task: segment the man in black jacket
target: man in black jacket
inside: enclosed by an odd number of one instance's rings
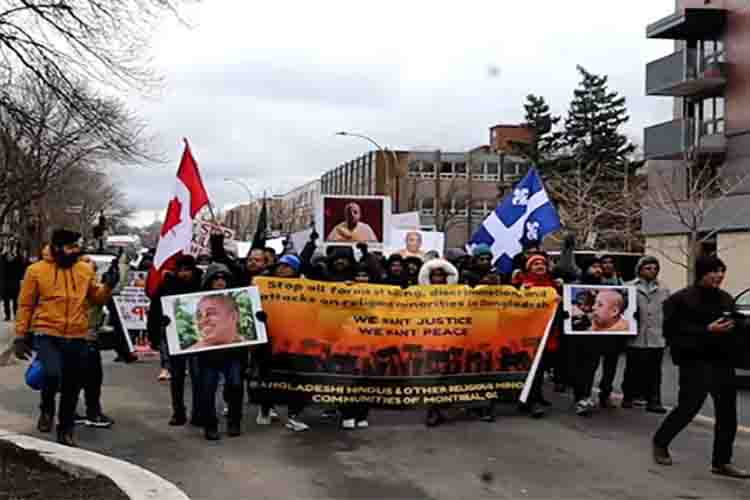
[[[734,331],[739,327],[732,296],[720,289],[727,268],[717,256],[705,256],[696,261],[696,283],[672,295],[664,304],[664,334],[674,362],[679,366],[679,391],[678,404],[665,419],[653,438],[653,454],[655,462],[661,465],[672,465],[672,460],[668,451],[669,444],[697,415],[709,394],[713,400],[716,418],[713,450],[712,473],[737,478],[749,478],[750,473],[731,465],[733,445],[737,429],[737,392],[734,379],[733,356],[741,332]]]

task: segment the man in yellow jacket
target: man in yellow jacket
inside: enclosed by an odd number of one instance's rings
[[[75,447],[73,436],[74,416],[78,397],[86,376],[87,349],[86,338],[88,333],[89,309],[91,304],[104,305],[111,297],[112,289],[120,279],[116,266],[112,266],[102,277],[102,286],[97,284],[96,276],[90,265],[79,261],[81,250],[79,243],[80,233],[61,229],[53,232],[50,247],[50,254],[27,269],[22,283],[18,301],[19,308],[16,323],[15,355],[21,359],[27,359],[34,348],[43,366],[45,376],[40,417],[37,428],[42,432],[51,432],[55,409],[55,392],[61,392],[57,432],[58,442]]]

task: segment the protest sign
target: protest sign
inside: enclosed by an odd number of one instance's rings
[[[413,212],[397,213],[391,215],[391,223],[393,228],[402,229],[412,229],[419,228],[421,224],[420,215],[421,214],[417,211]]]
[[[230,242],[234,239],[235,233],[232,229],[205,221],[201,221],[195,220],[193,226],[193,234],[189,254],[194,256],[205,255],[210,255],[211,251],[210,246],[210,237],[213,232],[221,232],[224,236],[225,248],[229,250],[231,247]]]
[[[440,257],[444,254],[445,237],[444,233],[427,231],[398,229],[393,229],[391,233],[391,243],[393,246],[388,253],[393,254],[398,254],[405,258],[408,257],[415,257],[424,258],[425,253],[431,251],[436,251]]]
[[[147,317],[150,304],[150,299],[146,296],[144,288],[139,286],[127,286],[122,289],[118,295],[113,296],[113,301],[123,329],[130,352],[136,351],[136,345],[143,347],[142,351],[147,349],[147,345],[144,333],[147,328]]]
[[[334,196],[326,195],[321,197],[320,208],[316,216],[316,224],[325,244],[334,245],[351,245],[362,242],[368,243],[371,248],[381,248],[389,242],[391,223],[391,205],[389,197],[379,196]]]
[[[170,320],[166,332],[170,355],[190,354],[199,352],[260,344],[267,341],[265,325],[256,319],[256,314],[260,309],[260,298],[257,288],[253,287],[220,290],[163,297],[161,300],[164,313]]]
[[[553,289],[518,290],[512,287],[419,286],[406,289],[376,285],[335,283],[267,278],[255,278],[268,319],[269,336],[272,340],[273,368],[267,378],[255,383],[254,389],[280,401],[336,405],[361,403],[383,408],[401,408],[473,403],[517,399],[524,385],[529,385],[539,346],[543,345],[556,308],[556,295]]]
[[[564,324],[564,333],[568,335],[638,335],[638,326],[635,314],[637,305],[635,288],[631,286],[607,286],[565,285],[563,299],[564,309],[568,314]]]

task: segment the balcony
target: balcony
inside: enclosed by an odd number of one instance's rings
[[[647,38],[681,40],[712,40],[720,37],[726,25],[726,9],[696,8],[686,8],[648,25],[646,32]]]
[[[646,159],[663,160],[681,160],[687,155],[693,158],[711,155],[723,155],[726,151],[726,136],[722,133],[700,135],[695,133],[697,128],[703,129],[705,127],[696,127],[696,121],[691,119],[674,120],[646,128],[644,132],[644,155]]]
[[[654,96],[667,96],[678,97],[695,96],[710,97],[723,94],[727,81],[726,74],[726,67],[724,63],[705,63],[699,58],[698,51],[694,49],[683,49],[665,57],[648,63],[646,69],[646,94]]]

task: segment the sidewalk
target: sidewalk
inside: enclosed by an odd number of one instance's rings
[[[179,486],[194,500],[252,498],[536,498],[750,498],[750,483],[713,476],[709,472],[712,430],[706,426],[692,425],[673,443],[674,467],[664,469],[651,463],[650,438],[660,418],[643,412],[604,411],[587,420],[571,414],[568,399],[558,398],[545,419],[535,420],[517,415],[514,407],[503,406],[495,424],[464,420],[451,411],[448,424],[435,428],[425,428],[423,411],[401,412],[373,411],[369,430],[342,432],[332,423],[319,421],[317,410],[308,409],[303,417],[313,428],[306,433],[292,433],[278,423],[268,428],[255,425],[256,407],[247,408],[241,437],[207,443],[198,429],[169,427],[169,386],[157,383],[158,362],[139,362],[132,365],[113,364],[111,352],[106,354],[103,408],[117,422],[111,430],[81,428],[76,432],[82,447],[143,466]],[[0,369],[0,421],[6,429],[48,439],[53,435],[40,435],[34,430],[39,396],[22,385],[23,364]],[[737,464],[750,467],[750,437],[741,435],[737,438],[735,458]]]

